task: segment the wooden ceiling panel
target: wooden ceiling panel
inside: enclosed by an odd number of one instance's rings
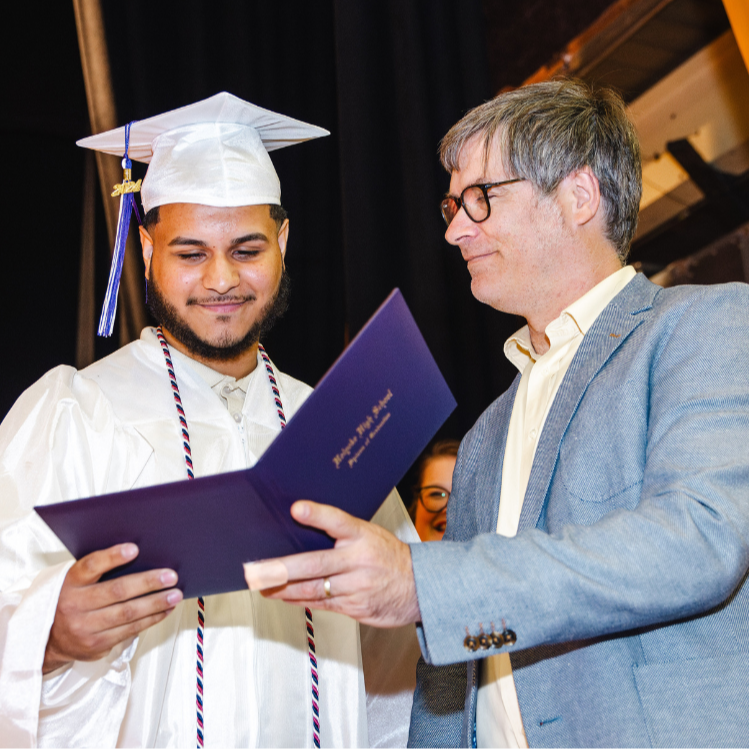
[[[484,0],[491,75],[497,90],[519,85],[520,72],[525,71],[524,84],[566,75],[580,77],[592,83],[616,87],[630,104],[642,139],[644,163],[643,178],[644,187],[640,229],[631,257],[653,271],[682,256],[693,253],[744,222],[749,214],[749,136],[749,96],[746,75],[722,0],[620,0],[581,7],[556,0],[533,0],[513,6],[497,0]],[[694,182],[701,175],[715,178],[723,187],[705,195]],[[684,153],[669,153],[680,144],[669,141],[679,141],[700,163],[682,162]],[[540,60],[533,70],[528,69],[532,60]],[[742,10],[747,0],[735,0]],[[727,170],[727,177],[713,170]]]
[[[566,74],[579,77],[620,90],[627,101],[631,101],[731,27],[721,0],[617,0],[613,2],[584,3],[584,9],[566,0],[534,0],[528,3],[520,3],[510,12],[508,3],[491,0],[482,0],[487,23],[487,44],[491,77],[496,90]],[[526,73],[519,81],[520,72]]]

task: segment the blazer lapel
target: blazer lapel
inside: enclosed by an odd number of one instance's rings
[[[628,337],[647,318],[643,313],[651,309],[653,300],[660,289],[639,273],[612,301],[603,311],[586,334],[560,386],[549,413],[539,441],[524,500],[518,530],[534,527],[538,524],[559,454],[560,445],[569,424],[590,382]]]
[[[497,435],[498,441],[492,450],[496,462],[491,468],[485,464],[480,467],[483,474],[491,476],[488,491],[477,492],[476,520],[478,533],[496,533],[502,481],[502,471],[511,414],[521,377],[517,374],[512,384],[502,397],[502,401],[490,424],[486,424],[489,429],[499,424],[499,431]],[[485,435],[482,439],[490,439],[490,435]]]

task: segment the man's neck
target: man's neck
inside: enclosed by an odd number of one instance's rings
[[[187,348],[170,334],[168,330],[162,327],[162,331],[170,346],[186,356],[224,375],[231,376],[238,380],[244,378],[256,369],[258,345],[257,342],[247,350],[235,358],[228,360],[211,359],[200,356]]]
[[[614,256],[593,267],[588,267],[576,276],[569,278],[566,284],[556,284],[549,293],[538,296],[544,301],[533,314],[526,316],[531,342],[537,355],[544,355],[550,349],[550,342],[546,334],[546,329],[550,323],[558,318],[566,308],[582,297],[606,278],[618,271],[623,267],[619,259]]]

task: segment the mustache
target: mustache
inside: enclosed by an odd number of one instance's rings
[[[250,294],[242,296],[230,294],[231,295],[221,295],[202,298],[192,297],[187,299],[186,306],[199,305],[245,303],[243,302],[254,301],[258,298],[254,294]]]

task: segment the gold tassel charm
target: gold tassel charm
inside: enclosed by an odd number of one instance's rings
[[[111,194],[112,197],[117,197],[129,193],[133,193],[140,192],[142,180],[141,178],[136,182],[132,182],[132,170],[129,168],[123,168],[123,182],[113,186],[113,191]]]

